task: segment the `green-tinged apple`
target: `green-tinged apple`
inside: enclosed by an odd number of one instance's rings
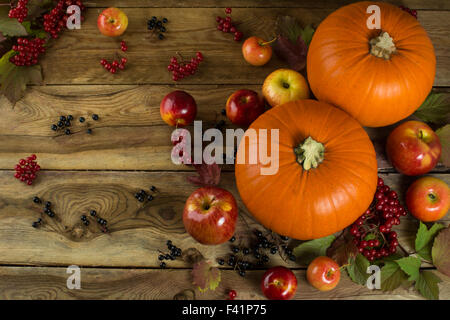
[[[128,18],[126,14],[121,10],[117,8],[111,7],[102,11],[98,17],[97,24],[98,28],[103,35],[113,37],[122,35],[126,31],[128,24]]]
[[[270,300],[288,300],[292,298],[295,294],[297,289],[297,279],[294,273],[289,269],[285,267],[280,266],[270,268],[266,271],[262,278],[261,285],[262,291],[266,298]]]
[[[447,183],[442,180],[435,177],[427,176],[415,181],[408,189],[406,195],[406,202],[409,212],[418,219],[424,222],[432,222],[443,218],[448,212],[450,204],[450,188]]]
[[[215,245],[223,243],[229,240],[234,235],[238,214],[238,208],[234,196],[228,191],[218,187],[202,187],[193,192],[189,197],[186,202],[183,213],[183,221],[186,231],[195,239],[202,244],[209,245]]]
[[[325,256],[321,256],[314,259],[308,266],[306,275],[308,281],[312,286],[321,291],[327,291],[331,290],[336,287],[340,280],[340,268],[338,264],[332,259]]]
[[[272,107],[292,101],[303,99],[308,99],[310,94],[308,85],[305,78],[299,73],[290,69],[279,69],[272,72],[264,81],[262,91],[264,97]]]
[[[229,120],[234,124],[241,126],[248,126],[262,114],[265,110],[265,106],[263,98],[259,96],[257,92],[250,90],[246,89],[242,89],[235,92],[228,98],[226,105],[226,114]]]
[[[197,111],[197,106],[195,101],[193,97],[188,93],[183,91],[178,90],[170,93],[166,95],[163,99],[160,104],[160,114],[162,118],[167,124],[171,126],[182,127],[186,126],[192,123],[196,117]]]
[[[261,38],[253,36],[247,39],[246,39],[242,46],[242,53],[245,60],[250,64],[254,66],[260,66],[264,65],[271,59],[272,55],[272,49],[270,45],[271,41],[269,43]]]
[[[432,129],[425,123],[418,121],[407,121],[396,127],[389,135],[387,140],[386,149],[387,155],[393,166],[401,173],[412,176],[425,174],[435,167],[441,155],[441,144],[438,137]]]

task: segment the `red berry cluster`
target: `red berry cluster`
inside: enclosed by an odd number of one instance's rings
[[[196,73],[198,66],[203,60],[203,56],[201,52],[197,52],[195,57],[191,58],[191,60],[187,61],[180,61],[175,57],[171,57],[170,63],[167,67],[168,71],[172,72],[172,77],[173,81],[177,81],[187,77]]]
[[[58,35],[63,28],[66,27],[67,21],[70,15],[66,13],[68,6],[75,5],[79,6],[81,11],[85,10],[85,7],[80,0],[60,0],[57,4],[55,8],[54,8],[48,13],[44,15],[44,30],[51,35],[52,38],[58,38]],[[81,20],[85,19],[82,15]]]
[[[42,46],[47,42],[43,39],[37,38],[31,39],[21,38],[17,38],[17,44],[12,46],[12,49],[18,53],[10,58],[10,62],[18,66],[29,66],[37,64],[39,55],[45,53],[45,47]]]
[[[399,202],[397,193],[389,188],[380,177],[378,178],[378,186],[372,204],[366,212],[354,222],[350,228],[350,232],[353,237],[353,242],[358,248],[359,252],[363,254],[369,261],[386,257],[396,252],[398,246],[397,233],[390,229],[395,225],[400,225],[400,216],[405,216],[407,213],[404,207]]]
[[[11,8],[8,15],[10,19],[11,18],[15,18],[19,21],[18,22],[22,23],[27,16],[28,14],[28,8],[26,7],[29,1],[30,0],[19,0],[16,7],[15,8]]]
[[[127,58],[123,57],[122,57],[120,61],[120,62],[117,60],[115,60],[111,63],[109,63],[106,59],[102,59],[100,62],[101,65],[108,71],[113,74],[115,74],[119,68],[119,70],[124,70],[125,66],[127,62]]]
[[[398,7],[400,7],[400,10],[401,8],[404,12],[405,11],[410,14],[417,19],[417,11],[413,9],[411,9],[402,5]]]
[[[40,170],[40,166],[37,164],[36,160],[37,158],[35,154],[33,154],[25,159],[21,159],[17,165],[15,166],[15,170],[16,172],[14,176],[21,181],[26,183],[29,185],[31,185],[36,177],[36,173]]]
[[[238,42],[242,40],[243,36],[242,32],[237,30],[236,26],[233,24],[231,16],[232,9],[230,8],[226,8],[225,13],[228,15],[225,17],[216,16],[216,21],[218,24],[216,29],[225,33],[233,33],[234,35],[234,41]]]
[[[125,41],[121,41],[121,51],[125,52],[129,49],[128,48]]]

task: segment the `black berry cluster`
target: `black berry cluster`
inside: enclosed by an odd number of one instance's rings
[[[147,21],[147,29],[153,33],[153,34],[157,35],[158,39],[162,40],[165,39],[164,33],[167,31],[166,28],[166,24],[168,23],[168,19],[163,17],[160,21],[156,16],[153,16],[152,18]]]
[[[12,50],[13,50],[17,53],[10,58],[10,62],[18,66],[30,66],[34,65],[38,63],[38,59],[41,54],[45,53],[45,49],[44,45],[46,41],[40,38],[29,39],[23,38],[17,38],[17,44],[12,46]]]
[[[160,262],[160,266],[161,268],[165,268],[167,266],[165,261],[163,260],[175,260],[182,255],[182,250],[173,244],[171,240],[168,240],[166,243],[169,252],[164,253],[166,252],[158,251],[161,253],[158,255],[158,259]]]
[[[397,233],[391,230],[392,226],[401,224],[400,217],[408,215],[405,209],[399,202],[397,193],[389,188],[389,186],[385,185],[383,179],[378,178],[378,184],[374,199],[369,209],[350,226],[350,233],[353,237],[353,243],[357,246],[359,251],[370,261],[386,257],[396,252],[398,246]]]
[[[55,218],[55,214],[51,207],[52,207],[52,203],[50,201],[46,201],[44,204],[43,210],[42,214],[45,214],[51,218]],[[32,223],[32,227],[37,228],[43,224],[43,222],[42,218],[39,218],[38,220]],[[38,204],[42,204],[43,202],[38,196],[34,196],[36,197],[33,197],[33,203]]]
[[[80,219],[85,226],[88,226],[90,223],[90,221],[96,221],[99,226],[102,232],[106,233],[109,231],[107,227],[107,220],[102,218],[98,216],[97,212],[94,210],[90,210],[89,215],[81,215]]]
[[[60,0],[54,8],[48,13],[44,15],[44,30],[49,33],[52,38],[57,38],[62,29],[66,27],[68,18],[70,17],[70,14],[66,13],[68,6],[75,5],[79,6],[81,11],[85,11],[85,7],[82,2],[83,1],[77,0]],[[85,17],[81,16],[81,20],[83,21]]]
[[[72,133],[70,129],[71,125],[72,127],[72,122],[75,118],[71,115],[61,115],[57,123],[51,125],[51,130],[56,131],[60,131],[58,130],[64,131],[65,135],[69,135]],[[81,116],[78,118],[80,124],[85,123],[86,119],[85,117]],[[93,113],[92,118],[95,122],[99,120],[99,118],[98,114],[94,114]],[[92,129],[88,128],[85,133],[91,134],[92,133]]]
[[[237,27],[233,24],[231,16],[232,9],[231,8],[227,8],[225,9],[226,17],[217,16],[216,18],[217,26],[217,30],[221,31],[225,33],[232,33],[234,36],[234,41],[238,42],[242,40],[243,36],[243,33],[237,29]]]
[[[147,202],[147,203],[152,201],[154,199],[154,195],[142,189],[135,194],[135,198],[140,202],[142,203]],[[152,186],[149,188],[150,192],[155,193],[157,190],[155,186]]]
[[[30,0],[19,0],[16,6],[11,8],[8,15],[10,19],[11,18],[15,18],[21,23],[24,21],[28,14],[28,10],[27,5],[29,1]]]

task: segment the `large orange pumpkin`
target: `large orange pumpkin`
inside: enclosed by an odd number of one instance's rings
[[[431,90],[435,75],[436,60],[433,46],[425,30],[414,17],[395,6],[386,3],[374,2],[359,2],[342,7],[328,16],[319,26],[314,34],[307,56],[307,70],[310,87],[317,99],[328,102],[341,108],[357,119],[362,125],[374,127],[390,125],[412,114],[423,102]],[[377,5],[380,9],[380,29],[368,29],[367,22],[372,13],[365,13],[370,5]]]
[[[266,227],[282,235],[303,240],[319,238],[329,235],[343,229],[355,221],[369,206],[375,193],[377,182],[377,165],[374,147],[366,133],[359,123],[345,112],[326,103],[313,100],[299,100],[281,105],[271,109],[254,121],[246,132],[239,145],[235,172],[237,186],[242,199],[248,209],[256,219]],[[267,144],[256,142],[266,134],[261,129],[266,129],[267,141],[271,141],[273,133],[270,129],[278,129],[279,149],[279,162],[278,173],[271,175],[261,175],[261,168],[269,168],[270,164],[259,157],[252,165],[249,153],[252,147],[258,147],[257,154],[261,153],[260,149]],[[270,155],[273,149],[269,143],[267,155]],[[250,137],[256,134],[257,139],[251,140]]]

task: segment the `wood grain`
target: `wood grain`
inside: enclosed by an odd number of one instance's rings
[[[190,270],[149,270],[81,268],[81,289],[68,290],[66,283],[68,275],[65,268],[33,267],[0,267],[0,299],[4,300],[19,299],[84,299],[109,299],[113,300],[136,299],[172,299],[180,291],[193,288],[191,281]],[[355,300],[378,299],[382,300],[397,299],[423,299],[414,288],[399,288],[389,294],[379,290],[370,290],[351,281],[347,274],[343,273],[337,288],[327,292],[321,292],[310,286],[306,280],[305,270],[294,270],[298,283],[298,289],[293,299],[350,299]],[[260,290],[260,281],[264,271],[262,270],[248,272],[244,281],[237,273],[230,270],[222,270],[221,274],[222,280],[218,288],[214,292],[208,291],[202,294],[196,289],[196,298],[200,300],[208,299],[216,299],[223,300],[227,298],[227,293],[232,287],[238,294],[237,300],[258,300],[265,299]],[[439,284],[441,301],[450,299],[450,278],[436,271],[432,271],[444,281]]]
[[[63,86],[31,86],[26,96],[13,107],[3,96],[0,100],[0,169],[11,169],[21,158],[33,153],[37,154],[39,162],[43,169],[62,170],[190,170],[190,167],[174,165],[169,157],[172,147],[170,139],[173,128],[168,126],[162,121],[159,111],[159,103],[166,94],[176,89],[188,91],[196,99],[198,107],[197,120],[201,120],[205,129],[212,127],[220,120],[226,120],[228,128],[234,128],[226,118],[220,114],[229,95],[244,87],[234,85],[109,85],[91,85]],[[394,170],[385,157],[384,144],[387,136],[394,126],[383,128],[367,128],[368,133],[374,143],[378,156],[378,168],[386,172]],[[76,118],[71,129],[73,134],[69,136],[60,131],[56,133],[50,129],[52,123],[56,123],[61,115],[71,114]],[[246,88],[260,92],[261,85],[245,85]],[[449,171],[446,167],[438,166],[433,170],[437,172]],[[88,119],[82,126],[77,119],[82,115]],[[100,120],[95,122],[91,118],[91,114],[99,114]],[[93,129],[93,135],[86,134],[86,125]],[[232,166],[225,169],[230,171]]]
[[[80,30],[65,31],[63,36],[52,44],[42,61],[45,84],[172,84],[171,76],[166,68],[171,57],[179,51],[186,56],[191,56],[198,51],[204,52],[205,60],[197,74],[181,81],[186,84],[261,84],[266,76],[275,69],[286,65],[275,57],[265,66],[256,68],[246,63],[242,57],[241,44],[233,41],[231,35],[222,33],[216,30],[215,17],[223,11],[215,8],[180,8],[128,8],[124,10],[129,17],[128,30],[120,40],[102,36],[97,29],[96,22],[100,9],[87,10],[86,19]],[[257,35],[267,39],[274,38],[274,24],[278,15],[294,15],[304,24],[319,24],[333,9],[274,8],[269,10],[263,8],[235,9],[233,17],[245,35]],[[449,49],[450,11],[419,11],[419,20],[428,32],[435,47],[437,58],[437,71],[434,86],[450,86],[450,62]],[[116,52],[120,52],[119,41],[123,38],[128,44],[129,49],[126,54],[129,63],[126,71],[113,75],[106,72],[99,64],[101,58],[112,60]],[[165,16],[170,20],[167,26],[166,40],[149,40],[145,20],[154,15]]]
[[[152,8],[183,7],[223,7],[226,3],[226,7],[239,8],[263,7],[274,8],[337,8],[344,5],[355,2],[354,0],[336,0],[332,1],[326,0],[304,0],[300,1],[294,0],[248,0],[244,1],[240,0],[228,0],[225,4],[223,0],[160,0],[155,1],[137,0],[104,0],[102,1],[84,1],[85,5],[89,7],[107,7],[111,6],[122,7],[148,7]],[[448,2],[444,0],[393,0],[385,1],[383,0],[379,2],[387,2],[396,5],[403,5],[415,9],[430,9],[449,10],[450,6]]]
[[[14,179],[11,171],[1,171],[0,176],[0,254],[0,264],[27,265],[66,265],[124,267],[155,267],[159,266],[157,249],[165,250],[165,243],[169,238],[179,247],[183,249],[194,247],[214,261],[219,257],[225,257],[230,250],[228,243],[218,246],[206,246],[198,244],[185,231],[182,221],[182,212],[186,198],[197,188],[186,181],[186,177],[193,173],[177,172],[42,172],[36,184],[30,188]],[[248,246],[250,241],[251,230],[261,227],[250,215],[241,201],[235,186],[234,173],[224,173],[220,185],[234,194],[238,202],[241,217],[237,229],[238,244]],[[398,229],[400,242],[408,249],[412,248],[417,230],[417,220],[406,216]],[[90,209],[95,209],[100,217],[107,220],[111,233],[103,234],[94,220],[87,228],[81,224],[80,218],[82,214],[88,215]],[[149,206],[143,207],[133,196],[140,189],[147,189],[154,184],[159,191]],[[396,174],[383,175],[388,184],[403,195],[405,188],[413,179]],[[32,199],[36,195],[46,201],[51,201],[56,217],[52,219],[42,213],[42,206],[33,204]],[[33,229],[30,224],[39,217],[45,221],[39,229]],[[179,260],[167,263],[171,267],[186,267],[186,263]],[[281,257],[277,255],[271,261],[270,266],[282,263]],[[450,184],[450,175],[435,175]],[[289,261],[287,265],[294,267],[300,265]],[[442,221],[447,224],[450,218],[448,214]]]

